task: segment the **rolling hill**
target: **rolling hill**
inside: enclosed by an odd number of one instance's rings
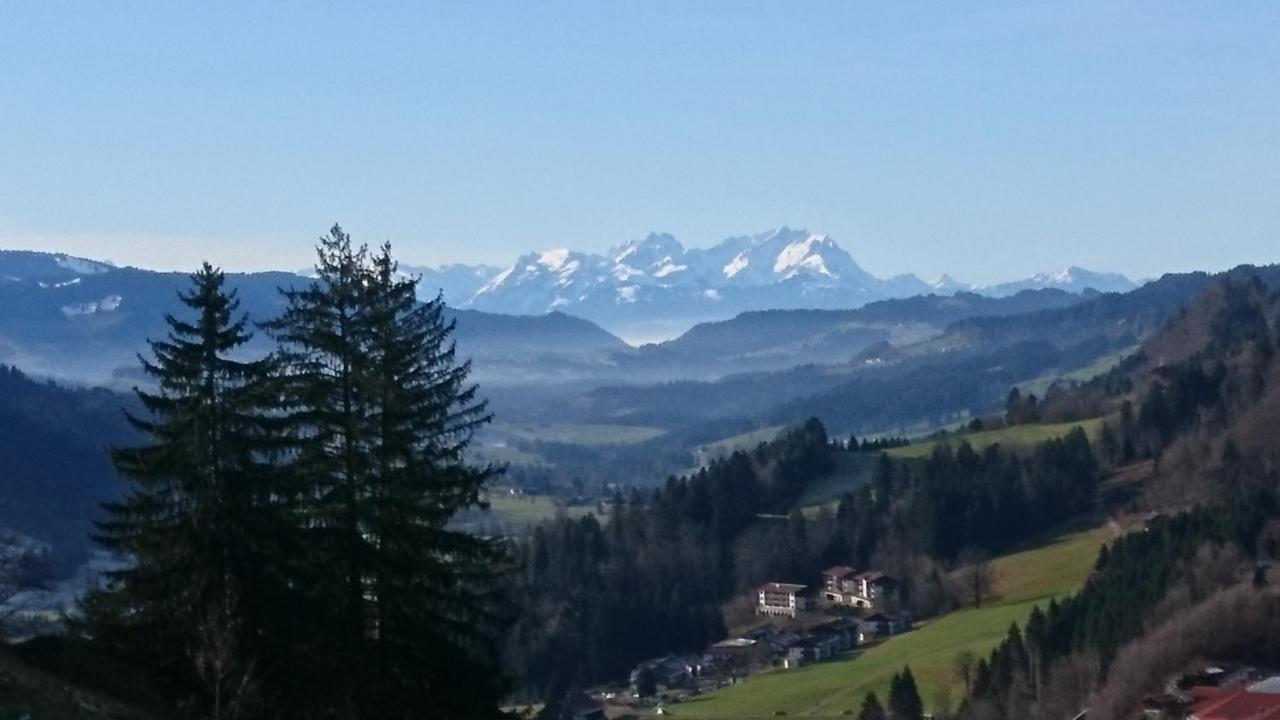
[[[1112,534],[1107,528],[1095,527],[1050,537],[1047,541],[996,559],[996,599],[980,608],[961,610],[918,625],[916,629],[854,653],[850,658],[789,670],[774,670],[747,678],[744,682],[670,708],[673,716],[717,720],[733,720],[787,716],[826,718],[844,717],[857,710],[866,692],[873,691],[886,698],[890,677],[909,663],[927,708],[936,710],[940,699],[948,698],[949,705],[962,699],[963,687],[952,671],[955,657],[964,650],[982,657],[998,644],[1013,621],[1023,625],[1033,606],[1077,591],[1091,572],[1101,546]]]

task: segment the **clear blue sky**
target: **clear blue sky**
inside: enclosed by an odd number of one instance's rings
[[[0,2],[0,246],[57,249],[151,267],[188,268],[204,257],[234,269],[307,266],[313,238],[337,219],[363,241],[393,240],[407,262],[508,261],[521,251],[563,246],[595,251],[653,230],[670,231],[691,247],[784,224],[828,233],[875,274],[950,272],[964,280],[989,281],[1075,264],[1145,276],[1173,270],[1280,260],[1280,3],[901,3],[523,2],[359,4],[54,2]]]

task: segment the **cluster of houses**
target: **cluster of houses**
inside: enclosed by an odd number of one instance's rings
[[[821,589],[813,594],[806,585],[770,581],[757,588],[755,594],[756,615],[793,621],[780,624],[769,623],[712,645],[699,654],[665,656],[643,662],[631,672],[631,687],[638,693],[644,677],[649,675],[656,685],[666,689],[695,689],[731,683],[757,670],[769,667],[793,668],[834,658],[861,644],[905,632],[912,626],[908,615],[890,610],[895,604],[896,580],[878,571],[858,571],[846,566],[836,566],[823,571]]]
[[[858,644],[861,631],[853,618],[835,618],[804,630],[778,627],[771,624],[757,628],[739,637],[731,638],[715,643],[699,654],[665,656],[643,662],[632,671],[630,679],[633,690],[639,693],[645,674],[650,674],[655,684],[667,690],[686,689],[729,684],[757,670],[768,667],[792,668],[833,658],[850,650]]]
[[[761,615],[782,616],[795,618],[808,609],[824,604],[829,607],[848,607],[869,610],[884,610],[890,603],[898,586],[896,580],[878,571],[859,571],[847,566],[834,566],[823,571],[820,595],[811,595],[806,585],[788,583],[768,582],[757,588],[757,613]]]
[[[1224,665],[1210,665],[1195,671],[1183,674],[1169,681],[1161,694],[1147,695],[1143,700],[1144,713],[1147,718],[1163,720],[1280,720],[1280,677],[1246,666]]]

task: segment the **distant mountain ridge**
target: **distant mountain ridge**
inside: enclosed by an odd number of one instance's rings
[[[22,251],[0,251],[0,361],[32,374],[91,384],[127,387],[138,381],[137,354],[147,350],[146,339],[162,339],[167,331],[164,314],[181,312],[176,295],[190,283],[186,273],[149,271],[56,254]],[[534,317],[517,317],[451,308],[460,353],[476,360],[476,379],[487,381],[548,380],[579,372],[610,354],[630,350],[623,341],[585,319],[554,312]],[[255,323],[275,317],[284,308],[279,289],[306,283],[308,278],[289,272],[228,273],[228,284],[237,291],[243,309]],[[258,331],[247,352],[261,354],[273,346],[266,334]]]
[[[1121,274],[1095,272],[1076,267],[991,286],[965,284],[945,275],[929,283],[910,273],[882,280],[865,271],[836,241],[826,235],[784,227],[764,233],[732,237],[710,248],[686,248],[670,234],[654,234],[613,247],[603,255],[560,249],[522,255],[509,267],[454,265],[437,268],[420,267],[405,268],[421,274],[424,292],[441,291],[453,306],[510,314],[537,314],[557,310],[592,320],[617,333],[638,322],[684,321],[682,329],[698,321],[726,319],[747,311],[787,309],[853,309],[874,301],[923,295],[968,292],[1002,298],[1026,290],[1054,288],[1077,294],[1087,290],[1124,293],[1137,285]]]

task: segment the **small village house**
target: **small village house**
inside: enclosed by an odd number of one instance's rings
[[[860,618],[856,621],[858,626],[858,643],[865,643],[877,638],[887,637],[903,633],[910,629],[910,619],[905,615],[897,613],[876,613],[864,618]]]
[[[763,662],[766,658],[767,652],[763,643],[751,638],[732,638],[715,643],[707,649],[710,663],[713,663],[720,675],[731,676],[746,674],[753,667]]]

